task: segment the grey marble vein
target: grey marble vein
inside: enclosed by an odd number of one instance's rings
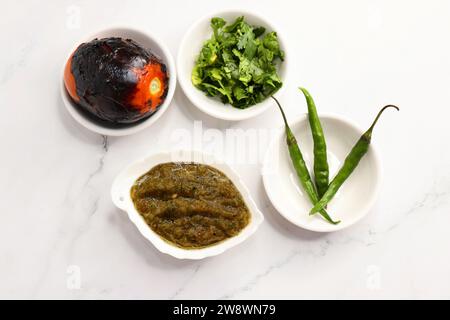
[[[85,186],[89,185],[92,179],[102,172],[104,165],[105,158],[107,154],[109,148],[108,137],[103,135],[102,136],[102,153],[99,159],[98,164],[98,165],[94,171],[89,174],[87,179],[85,183]]]
[[[30,40],[24,44],[15,58],[15,60],[9,63],[0,66],[0,85],[3,85],[9,81],[19,69],[25,67],[27,64],[27,60],[32,53],[34,48],[36,47],[36,40]]]
[[[263,271],[257,274],[248,281],[243,285],[235,289],[231,292],[219,297],[218,299],[232,299],[236,297],[236,295],[253,290],[264,278],[276,271],[282,268],[289,263],[298,256],[303,256],[307,255],[315,257],[321,257],[325,256],[328,250],[332,244],[330,240],[325,240],[319,244],[319,250],[317,251],[310,249],[305,250],[299,249],[293,251],[288,255],[284,258],[277,262],[272,264]]]
[[[184,292],[187,287],[192,281],[198,272],[201,266],[201,264],[198,264],[194,269],[193,271],[186,280],[182,283],[180,287],[178,287],[176,291],[167,299],[172,300],[173,300],[177,298],[182,292]]]

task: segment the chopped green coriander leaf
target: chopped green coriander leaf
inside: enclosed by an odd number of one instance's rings
[[[228,103],[237,108],[247,108],[260,102],[276,92],[282,85],[281,79],[277,72],[277,66],[284,58],[284,53],[281,49],[275,32],[266,33],[265,27],[253,26],[247,23],[243,17],[238,17],[233,23],[229,24],[223,19],[219,17],[211,18],[211,27],[213,31],[213,36],[205,42],[197,58],[196,63],[192,71],[191,80],[194,86],[204,92],[207,96],[216,97],[224,103]]]

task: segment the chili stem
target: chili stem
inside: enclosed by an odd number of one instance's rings
[[[320,200],[313,207],[310,212],[311,215],[321,211],[333,198],[339,189],[357,167],[360,161],[368,151],[371,142],[372,132],[382,113],[389,108],[394,108],[399,112],[399,108],[393,105],[387,105],[380,110],[372,124],[369,128],[359,139],[347,156],[340,170],[330,184],[327,190]]]

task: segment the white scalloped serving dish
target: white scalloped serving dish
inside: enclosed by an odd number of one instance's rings
[[[112,186],[111,193],[113,203],[119,208],[127,212],[128,216],[143,236],[148,240],[160,251],[179,259],[201,259],[220,254],[244,241],[255,232],[264,219],[263,215],[257,207],[247,188],[239,176],[229,165],[212,155],[197,151],[177,151],[175,152],[167,152],[157,153],[144,158],[133,163],[124,169],[115,179]],[[223,172],[233,183],[239,191],[248,207],[251,215],[251,219],[248,225],[237,235],[222,242],[208,247],[197,249],[184,249],[171,244],[163,239],[148,226],[143,218],[135,208],[131,198],[130,192],[131,188],[137,179],[156,165],[168,162],[195,162],[209,165]]]

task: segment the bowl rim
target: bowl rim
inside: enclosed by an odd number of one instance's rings
[[[264,216],[256,204],[249,190],[239,174],[225,161],[213,154],[197,150],[182,150],[164,151],[156,152],[134,161],[124,168],[115,178],[111,187],[111,197],[114,205],[127,214],[128,218],[132,221],[143,237],[147,239],[159,251],[179,259],[198,260],[218,255],[235,246],[245,241],[256,232],[258,228],[264,220]],[[249,210],[251,218],[249,224],[242,229],[237,235],[213,245],[198,249],[186,249],[173,245],[166,241],[150,228],[136,209],[130,197],[130,190],[136,179],[159,163],[163,163],[173,161],[157,161],[159,157],[170,159],[174,159],[171,156],[181,154],[190,158],[198,156],[203,160],[194,162],[213,166],[225,174],[233,183],[242,196]],[[144,166],[137,169],[138,173],[130,173],[130,170],[138,166]],[[223,166],[217,168],[214,161]],[[204,159],[213,160],[213,165]],[[153,160],[158,162],[152,164]]]
[[[65,57],[60,75],[60,92],[63,103],[66,109],[73,118],[82,126],[91,131],[102,135],[111,136],[124,136],[136,133],[150,126],[154,123],[165,113],[172,101],[177,84],[177,72],[174,59],[169,49],[161,39],[150,32],[133,27],[118,25],[104,27],[93,33],[86,34],[80,37],[76,44],[71,49]],[[135,124],[120,128],[109,128],[102,125],[93,120],[88,118],[79,111],[69,96],[65,87],[64,80],[64,69],[69,58],[79,45],[97,38],[100,33],[113,33],[118,31],[139,34],[149,39],[155,43],[164,56],[157,55],[166,65],[169,72],[169,87],[166,98],[163,103],[155,113],[149,117]]]
[[[281,216],[291,223],[299,227],[307,230],[321,233],[325,233],[337,231],[345,229],[353,225],[367,216],[374,206],[379,197],[382,183],[383,173],[383,169],[378,150],[375,144],[372,142],[369,149],[371,152],[374,160],[376,180],[374,190],[371,196],[359,215],[358,215],[348,223],[341,222],[339,225],[325,224],[321,227],[316,227],[303,223],[302,220],[296,220],[285,214],[277,202],[271,190],[269,177],[274,174],[268,174],[269,170],[267,169],[270,165],[270,153],[277,141],[284,141],[285,134],[284,127],[280,127],[280,133],[273,137],[265,154],[264,159],[262,173],[263,183],[265,191],[272,205]],[[359,133],[361,136],[365,131],[354,122],[343,116],[332,112],[319,113],[319,118],[327,118],[331,120],[335,120]],[[289,122],[289,126],[293,128],[308,120],[308,116],[307,113],[303,113],[295,118],[293,121]]]
[[[198,100],[193,91],[198,89],[193,86],[190,79],[186,80],[181,73],[184,50],[188,43],[191,35],[193,31],[206,21],[216,16],[226,15],[230,15],[254,17],[264,22],[270,31],[277,31],[278,40],[285,54],[285,58],[283,62],[283,84],[276,94],[279,98],[284,94],[289,77],[289,73],[288,60],[290,56],[286,41],[280,30],[282,29],[269,21],[261,12],[237,9],[212,10],[198,19],[188,28],[183,37],[178,48],[177,57],[177,63],[178,67],[177,71],[179,84],[182,90],[191,103],[204,113],[214,118],[229,121],[241,121],[256,117],[269,109],[272,102],[268,97],[261,102],[244,110],[248,111],[245,113],[238,114],[227,113],[211,107],[211,105],[218,105],[221,101],[215,101],[210,97],[211,103],[206,104]],[[254,110],[252,112],[247,110]],[[253,107],[260,106],[257,108]]]

